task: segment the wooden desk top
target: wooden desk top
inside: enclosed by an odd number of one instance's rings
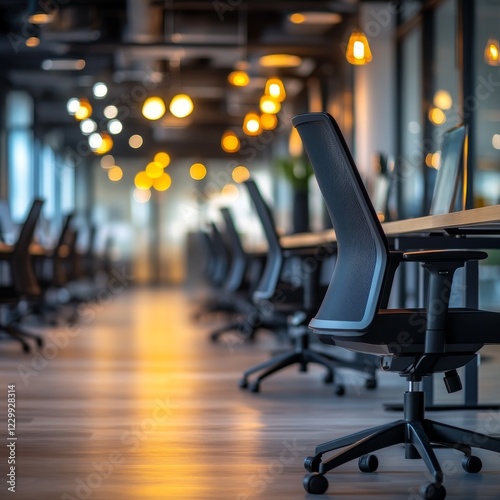
[[[500,205],[491,206],[439,215],[428,216],[384,223],[382,224],[385,234],[393,237],[407,234],[441,231],[453,228],[461,228],[497,225],[500,231]],[[282,237],[280,241],[283,247],[290,248],[310,247],[319,246],[335,242],[335,233],[332,229],[314,233],[306,233],[287,236]]]
[[[43,256],[47,254],[47,249],[40,245],[35,243],[30,245],[30,254],[34,256]],[[9,245],[2,242],[0,242],[0,257],[6,258],[12,254],[14,247],[13,245]]]

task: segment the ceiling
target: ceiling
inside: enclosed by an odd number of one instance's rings
[[[66,111],[66,102],[71,97],[87,96],[94,106],[93,118],[105,125],[102,111],[105,105],[114,103],[120,108],[125,130],[115,138],[115,148],[122,154],[140,154],[128,148],[128,137],[134,133],[142,133],[148,145],[165,144],[179,155],[192,155],[195,142],[198,155],[221,156],[220,137],[227,127],[240,128],[245,112],[256,108],[267,77],[277,75],[284,79],[289,102],[302,98],[307,79],[314,75],[335,74],[339,65],[346,65],[341,46],[356,22],[357,0],[330,1],[206,0],[40,0],[38,4],[46,6],[56,14],[52,22],[39,28],[27,23],[29,1],[0,0],[0,62],[7,85],[17,89],[26,89],[35,96],[37,123],[41,131],[59,129],[64,131],[66,143],[74,144],[83,139],[76,121]],[[196,108],[190,117],[180,121],[169,114],[157,122],[149,122],[140,114],[142,103],[148,95],[157,94],[167,100],[181,89],[192,97]],[[258,58],[271,53],[293,54],[302,57],[302,64],[296,68],[263,68]],[[309,11],[340,15],[338,24],[293,24],[289,18],[291,13]],[[60,59],[85,60],[85,67],[79,71],[42,69],[43,61]],[[232,87],[227,80],[228,74],[245,62],[252,82],[245,88]],[[92,85],[97,81],[104,81],[110,89],[106,98],[98,101],[92,97]],[[41,44],[33,49],[25,46],[25,39],[37,33]]]

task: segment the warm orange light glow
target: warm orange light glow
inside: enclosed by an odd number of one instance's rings
[[[487,43],[484,54],[485,60],[489,65],[495,66],[500,65],[500,47],[498,39],[489,38]]]
[[[446,116],[444,112],[440,109],[436,107],[431,107],[428,113],[428,117],[431,122],[436,125],[440,125],[445,123],[446,121]]]
[[[268,95],[278,102],[283,102],[286,97],[286,93],[284,85],[281,79],[274,77],[270,78],[266,81],[265,90],[265,94]]]
[[[109,180],[116,182],[120,180],[123,176],[123,172],[121,168],[118,166],[114,166],[107,171]]]
[[[440,152],[437,152],[432,155],[431,164],[433,168],[438,169],[439,169],[440,165],[440,156],[441,156]]]
[[[324,11],[304,11],[291,14],[288,18],[291,23],[296,24],[303,24],[319,26],[326,26],[338,24],[342,21],[342,17],[339,13]]]
[[[260,100],[259,106],[262,113],[275,114],[279,112],[281,108],[281,104],[269,95],[263,95]]]
[[[38,12],[29,16],[28,21],[32,24],[42,25],[50,23],[54,18],[54,14],[51,14],[42,12]]]
[[[106,155],[102,157],[100,161],[100,164],[103,169],[108,169],[114,166],[115,166],[115,160],[113,156],[111,155]]]
[[[305,20],[305,16],[301,13],[294,13],[289,16],[290,21],[294,24],[300,24],[304,22]]]
[[[289,152],[292,157],[298,157],[302,155],[303,151],[303,145],[300,136],[295,127],[292,127],[289,138]]]
[[[161,164],[153,161],[153,162],[148,163],[145,170],[146,174],[152,179],[155,179],[160,177],[163,173],[163,168]]]
[[[238,196],[239,195],[239,191],[237,187],[233,184],[228,184],[223,187],[221,191],[221,195],[231,200],[235,200]]]
[[[137,134],[133,134],[129,139],[129,146],[135,149],[136,149],[140,148],[143,144],[143,137]]]
[[[153,179],[148,176],[145,171],[140,171],[142,172],[137,173],[134,178],[134,185],[135,185],[137,189],[144,190],[148,190],[153,184]]]
[[[259,58],[259,64],[263,67],[279,68],[296,67],[301,66],[302,60],[299,56],[287,54],[268,54],[270,55],[263,56]]]
[[[153,181],[153,187],[158,191],[165,191],[169,189],[172,183],[171,178],[167,173],[163,173],[161,176]]]
[[[426,166],[431,167],[429,168],[439,169],[440,165],[440,152],[435,152],[437,153],[428,153],[425,158],[425,162]]]
[[[193,112],[194,106],[193,102],[190,97],[186,94],[178,94],[172,98],[169,107],[170,112],[177,118],[183,118],[189,116]]]
[[[244,119],[243,128],[244,133],[250,136],[256,136],[260,134],[262,130],[260,123],[260,118],[257,114],[253,112],[248,112]]]
[[[229,153],[233,153],[237,152],[240,148],[240,143],[239,139],[236,135],[232,130],[227,130],[223,135],[221,141],[221,146],[224,151]]]
[[[158,120],[164,115],[166,111],[166,107],[164,101],[160,97],[154,96],[155,97],[150,97],[146,99],[143,105],[142,109],[142,113],[144,117],[150,120]]]
[[[89,101],[85,98],[81,98],[80,100],[79,98],[79,106],[78,108],[74,114],[75,119],[79,121],[89,118],[92,114],[92,107]]]
[[[207,171],[205,166],[201,163],[194,163],[190,168],[190,175],[192,179],[197,180],[202,180],[206,175]]]
[[[347,47],[346,52],[346,58],[348,62],[354,65],[361,65],[368,64],[372,59],[372,55],[370,47],[367,39],[364,33],[358,30],[353,30],[350,36]]]
[[[275,114],[271,114],[263,113],[260,117],[260,122],[262,129],[267,130],[274,130],[277,126],[278,122],[278,118]]]
[[[154,162],[158,163],[159,164],[164,168],[168,167],[170,163],[171,160],[169,155],[165,152],[158,152],[154,157]]]
[[[434,94],[433,101],[434,105],[439,108],[443,110],[448,110],[452,107],[453,101],[453,100],[449,92],[445,90],[439,90]]]
[[[232,177],[235,182],[240,183],[244,182],[250,178],[250,173],[248,169],[244,166],[240,165],[240,166],[235,167],[232,172]]]
[[[102,141],[99,147],[98,147],[93,151],[97,154],[102,155],[108,152],[112,149],[113,145],[113,141],[111,136],[106,132],[102,132],[100,133],[102,140]]]
[[[228,76],[228,80],[231,85],[242,87],[248,85],[250,81],[248,74],[244,71],[237,70],[239,71],[234,71],[229,74]]]
[[[27,47],[33,48],[39,46],[40,43],[40,39],[38,37],[34,36],[26,39],[25,43]]]

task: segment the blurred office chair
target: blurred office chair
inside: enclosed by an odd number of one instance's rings
[[[324,381],[328,383],[334,382],[334,367],[347,367],[362,372],[367,378],[366,387],[376,388],[375,366],[360,360],[345,361],[326,352],[315,350],[310,347],[310,337],[306,325],[312,314],[317,308],[322,295],[320,280],[320,261],[314,268],[299,272],[299,277],[291,273],[292,281],[283,280],[286,262],[298,258],[300,270],[302,259],[315,257],[315,249],[305,249],[287,250],[282,248],[271,211],[254,181],[248,179],[245,183],[262,225],[268,246],[266,265],[256,290],[253,294],[253,300],[261,311],[259,323],[269,328],[284,327],[289,331],[295,330],[295,346],[284,353],[245,371],[240,382],[240,387],[245,388],[249,386],[248,378],[254,373],[261,372],[250,385],[251,392],[258,392],[263,379],[291,365],[298,364],[300,371],[306,372],[309,363],[315,363],[325,367],[327,371]],[[341,384],[337,384],[337,395],[343,395],[346,388]]]
[[[235,329],[247,340],[253,340],[255,331],[247,328],[247,316],[255,310],[255,306],[252,301],[253,290],[261,274],[263,257],[260,253],[247,253],[244,248],[238,232],[231,212],[229,208],[223,207],[221,211],[225,225],[229,252],[231,256],[228,271],[222,287],[220,291],[221,301],[227,304],[227,309],[232,309],[239,317],[216,329],[210,335],[211,341],[217,341],[222,334]]]
[[[316,315],[309,324],[322,341],[354,350],[379,355],[383,371],[395,372],[409,381],[409,388],[404,397],[404,417],[400,420],[327,442],[316,447],[314,456],[306,458],[304,465],[309,472],[304,479],[304,487],[308,493],[322,494],[329,488],[325,473],[351,460],[359,458],[358,464],[361,472],[375,472],[379,461],[372,452],[395,444],[405,444],[405,458],[422,458],[433,478],[419,490],[421,497],[430,500],[440,500],[446,497],[443,473],[432,447],[432,443],[463,452],[462,466],[466,472],[478,473],[482,465],[480,459],[470,454],[473,446],[500,453],[500,439],[430,420],[425,418],[424,394],[419,387],[422,378],[437,372],[445,372],[444,382],[449,393],[462,389],[456,369],[467,364],[486,343],[499,344],[500,314],[473,309],[450,309],[448,302],[454,271],[470,260],[484,259],[488,254],[480,251],[460,250],[443,250],[408,252],[389,252],[386,238],[338,125],[327,113],[313,113],[293,117],[292,122],[299,132],[315,173],[333,222],[338,248],[338,259],[329,288]],[[385,309],[395,270],[401,261],[421,262],[430,275],[428,309]],[[346,449],[325,460],[323,454],[342,448]]]
[[[34,200],[26,219],[19,232],[18,238],[11,252],[1,253],[0,258],[9,263],[10,277],[10,283],[0,286],[0,304],[9,306],[11,310],[11,316],[7,323],[0,325],[0,329],[22,344],[24,352],[30,352],[30,346],[25,339],[34,339],[39,347],[43,346],[43,341],[41,337],[21,328],[18,323],[23,315],[15,310],[23,301],[39,300],[41,292],[33,269],[33,258],[30,251],[30,246],[33,240],[33,236],[43,205],[43,200]]]
[[[37,272],[37,279],[42,292],[42,300],[40,300],[32,312],[50,324],[56,324],[57,322],[54,316],[60,314],[62,303],[59,299],[64,297],[64,301],[68,301],[68,292],[63,289],[68,283],[71,272],[71,261],[75,247],[76,235],[71,225],[74,215],[75,214],[71,213],[65,216],[58,240],[54,248],[39,257],[36,268]],[[58,297],[54,301],[54,297]]]
[[[229,313],[233,312],[232,306],[225,300],[222,291],[229,272],[231,257],[224,237],[216,224],[213,220],[210,224],[210,231],[202,230],[199,232],[200,242],[203,246],[205,258],[205,265],[204,274],[210,288],[210,295],[207,300],[203,301],[201,306],[193,315],[193,319],[198,320],[203,316],[207,314],[225,312]]]

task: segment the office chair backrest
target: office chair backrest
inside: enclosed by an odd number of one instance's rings
[[[226,226],[226,232],[229,242],[231,253],[231,263],[224,287],[225,291],[235,291],[239,289],[243,282],[247,264],[247,257],[242,245],[240,237],[235,226],[234,221],[229,208],[225,207],[220,209]]]
[[[360,331],[366,329],[372,321],[378,308],[388,263],[388,246],[384,233],[339,127],[332,117],[326,113],[311,113],[294,117],[291,122],[297,128],[311,163],[331,217],[336,236],[338,249],[337,261],[329,287],[318,312],[309,325],[316,330],[327,329]]]
[[[269,207],[262,196],[256,184],[253,180],[247,180],[245,183],[256,210],[264,232],[268,247],[266,262],[264,270],[258,285],[253,294],[254,301],[267,300],[272,298],[275,293],[282,268],[283,262],[283,255],[273,216]]]
[[[465,125],[460,125],[446,132],[443,136],[441,148],[440,166],[437,176],[430,209],[430,215],[446,214],[453,210],[458,189],[459,182],[462,175],[464,162],[464,146],[467,133],[467,129]]]
[[[13,285],[17,292],[21,294],[38,295],[40,291],[33,267],[30,251],[30,247],[38,220],[39,220],[44,201],[40,199],[35,199],[25,221],[20,230],[18,238],[14,246],[12,257],[12,275]]]
[[[230,257],[228,253],[224,239],[217,226],[214,222],[210,223],[211,228],[210,237],[212,241],[212,247],[215,255],[212,279],[214,286],[218,287],[222,286],[227,275],[227,271]]]
[[[63,225],[56,245],[53,252],[53,273],[51,286],[62,287],[66,285],[68,280],[68,275],[66,267],[67,258],[72,249],[74,234],[71,223],[74,217],[74,213],[69,213],[64,218]]]

